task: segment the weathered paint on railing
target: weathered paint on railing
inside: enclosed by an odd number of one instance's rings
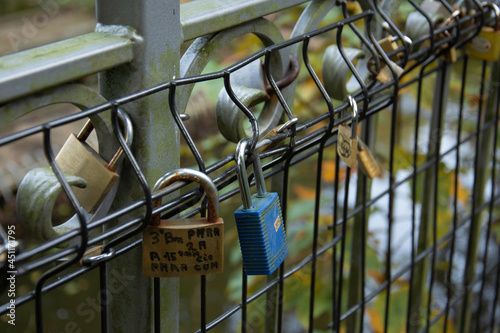
[[[131,37],[134,30],[122,27],[118,27],[100,32],[99,25],[95,32],[47,45],[5,56],[0,58],[0,103],[2,103],[54,86],[130,62],[133,58],[133,41]]]

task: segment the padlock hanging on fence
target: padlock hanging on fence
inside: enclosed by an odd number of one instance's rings
[[[491,7],[495,16],[495,24],[494,28],[486,26],[482,27],[478,35],[473,38],[466,46],[466,51],[468,55],[487,61],[498,61],[500,58],[500,8],[494,3],[483,3],[483,7]]]
[[[120,176],[115,172],[119,161],[123,154],[123,150],[121,146],[108,163],[93,149],[88,145],[85,141],[93,130],[93,125],[89,119],[77,136],[71,134],[59,152],[55,159],[60,168],[63,173],[73,175],[85,179],[87,186],[84,188],[78,188],[73,191],[81,206],[89,213],[94,213],[100,204],[107,195]],[[122,122],[125,124],[125,141],[128,146],[132,144],[133,130],[130,119],[127,120]],[[128,116],[122,111],[118,111],[120,119]]]
[[[115,172],[123,154],[121,146],[108,163],[93,149],[84,142],[94,127],[89,120],[78,135],[71,134],[56,157],[55,160],[69,185],[71,186],[79,204],[84,210],[85,217],[90,218],[91,214],[99,207],[119,178],[118,174]],[[56,226],[52,225],[52,213],[53,207],[62,187],[51,167],[33,169],[28,172],[20,183],[16,197],[16,213],[19,220],[34,237],[41,240],[48,240],[79,228],[79,224],[77,214],[66,222]],[[122,109],[117,110],[118,117],[125,131],[125,141],[128,147],[132,144],[133,136],[133,130],[132,123],[128,115]]]
[[[243,139],[238,144],[235,155],[237,174],[243,203],[234,213],[243,261],[244,270],[247,275],[270,275],[281,265],[288,253],[288,247],[281,210],[280,200],[277,193],[266,191],[265,182],[259,155],[257,150],[252,151],[254,173],[257,191],[252,197],[245,164],[245,152],[249,143],[248,139]]]
[[[408,15],[405,26],[405,33],[411,40],[418,40],[422,37],[431,34],[431,38],[433,38],[430,29],[429,19],[433,26],[445,20],[450,14],[449,10],[439,1],[425,0],[420,4],[421,11],[417,10],[413,11]],[[423,46],[426,43],[418,43],[413,45],[414,49],[416,50]],[[426,18],[423,13],[428,16]]]
[[[208,209],[207,218],[175,219],[162,220],[159,214],[152,216],[150,223],[143,231],[143,274],[147,277],[181,277],[213,274],[223,272],[224,250],[224,222],[219,216],[219,199],[216,186],[208,176],[202,172],[190,169],[178,169],[166,174],[157,181],[151,192],[155,193],[177,181],[192,181],[201,185],[205,191],[208,202]],[[161,198],[153,201],[153,208],[161,206]]]
[[[385,84],[395,79],[398,80],[403,73],[404,69],[394,62],[402,59],[404,55],[403,51],[391,56],[388,62],[390,65],[389,67],[384,61],[380,61],[380,69],[378,72],[372,68],[375,66],[375,59],[371,58],[368,61],[367,65],[368,69],[377,80],[383,84]],[[399,47],[395,41],[397,38],[393,36],[389,36],[377,42],[384,53],[390,54],[398,50]],[[409,37],[405,36],[404,39],[408,45],[412,45],[412,41]],[[394,76],[390,67],[394,70],[395,76]],[[383,58],[379,56],[379,58],[383,60]]]
[[[348,96],[349,104],[352,111],[352,117],[351,128],[345,124],[340,124],[338,128],[337,148],[337,152],[341,159],[346,163],[348,167],[353,168],[356,166],[356,162],[358,146],[357,139],[358,110],[356,100],[352,96]]]

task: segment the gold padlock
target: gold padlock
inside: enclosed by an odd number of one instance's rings
[[[385,53],[390,53],[397,50],[398,48],[398,44],[396,43],[397,37],[396,37],[389,35],[389,36],[378,41],[379,44]],[[404,53],[400,52],[396,54],[391,56],[390,59],[395,62],[403,58],[403,54]]]
[[[382,170],[381,168],[373,156],[368,146],[358,137],[358,158],[360,162],[360,169],[369,177],[373,179],[382,175]]]
[[[351,168],[355,167],[356,163],[357,149],[358,146],[357,141],[357,132],[358,112],[357,105],[356,101],[351,97],[353,96],[348,96],[349,102],[353,113],[351,127],[343,124],[339,125],[338,129],[337,152],[343,161]]]
[[[495,28],[484,26],[482,28],[478,35],[469,42],[466,47],[466,51],[468,55],[484,60],[489,61],[498,61],[500,58],[500,12],[499,8],[496,4],[492,3],[486,3],[482,6],[492,8],[495,14]]]
[[[277,126],[270,131],[264,136],[262,137],[261,142],[272,137],[282,133],[286,131],[299,121],[299,118],[295,117],[290,120],[285,123],[285,124]],[[276,147],[281,143],[279,142],[272,142],[268,143],[264,143],[258,148],[260,151],[264,151],[272,149]]]
[[[385,65],[381,66],[381,70],[377,73],[376,74],[376,79],[383,84],[387,83],[393,80],[394,79],[393,74],[389,66]],[[390,59],[389,61],[394,69],[396,74],[396,79],[400,78],[404,71],[404,69],[392,61]]]
[[[443,60],[454,64],[457,60],[457,55],[455,46],[448,43],[441,45],[441,49],[444,51],[441,57]],[[447,26],[451,24],[455,20],[460,17],[462,13],[459,9],[455,9],[443,22],[441,22],[438,28],[442,28]],[[451,36],[450,32],[446,29],[443,33],[437,36],[437,40],[447,37]]]
[[[208,218],[176,219],[161,220],[160,214],[154,215],[151,219],[150,223],[143,231],[143,275],[147,277],[180,277],[213,274],[223,272],[224,245],[223,241],[224,231],[224,222],[219,216],[219,202],[217,188],[210,178],[204,173],[189,169],[179,169],[166,174],[157,181],[153,188],[152,193],[157,192],[175,182],[181,180],[193,181],[198,183],[204,188],[208,201]],[[162,198],[153,201],[153,207],[160,207]]]
[[[60,168],[63,173],[81,177],[87,182],[86,188],[73,188],[74,193],[82,207],[89,213],[94,213],[119,178],[119,176],[115,171],[123,152],[121,146],[108,164],[98,153],[85,142],[93,129],[91,121],[89,119],[77,136],[71,134],[59,152],[55,159]],[[118,116],[122,123],[125,130],[125,140],[128,146],[131,144],[133,135],[132,122],[126,113],[118,108]]]

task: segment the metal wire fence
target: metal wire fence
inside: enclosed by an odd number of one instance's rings
[[[154,331],[190,331],[195,324],[202,331],[337,331],[498,331],[499,243],[498,239],[497,138],[500,85],[499,63],[475,59],[463,51],[483,26],[493,21],[490,8],[474,3],[476,11],[465,13],[439,1],[452,18],[438,25],[422,5],[408,1],[428,26],[427,32],[407,39],[376,2],[352,16],[345,1],[338,4],[343,19],[272,44],[222,70],[204,74],[175,78],[101,104],[0,138],[0,149],[31,137],[41,137],[46,158],[57,178],[56,183],[75,209],[74,227],[44,241],[34,242],[22,249],[20,235],[23,227],[36,232],[42,227],[2,222],[2,304],[0,311],[8,323],[13,312],[17,327],[25,320],[18,315],[22,308],[32,308],[35,317],[29,327],[43,333],[63,326],[66,331],[82,331],[79,320],[55,319],[46,306],[54,292],[85,276],[100,274],[95,308],[82,301],[69,318],[100,319],[101,332],[117,330],[110,314],[124,291],[135,288],[136,279],[108,265],[142,246],[141,233],[153,216],[190,218],[206,212],[206,199],[199,204],[204,192],[183,181],[154,194],[139,160],[147,147],[128,146],[120,127],[120,110],[133,114],[133,103],[157,94],[168,96],[168,110],[189,150],[190,165],[211,177],[217,188],[221,207],[234,205],[239,199],[234,152],[209,163],[203,137],[195,140],[179,96],[185,87],[201,83],[223,82],[223,89],[249,126],[250,140],[247,163],[251,163],[251,151],[259,148],[265,177],[273,191],[278,192],[290,250],[289,256],[276,272],[266,278],[247,276],[241,266],[232,214],[221,213],[227,227],[225,269],[235,268],[230,274],[203,276],[180,287],[197,289],[193,307],[168,301],[170,296],[162,291],[165,279],[153,277],[152,306],[136,310],[152,313]],[[57,128],[97,115],[109,119],[110,141],[123,150],[126,175],[119,185],[139,189],[140,196],[124,204],[120,203],[94,220],[80,206],[71,181],[64,177],[55,157],[52,135]],[[262,138],[260,119],[244,101],[231,78],[263,58],[262,70],[269,85],[267,93],[282,110],[281,122],[290,124],[268,137]],[[299,82],[311,82],[318,98],[311,107],[322,111],[315,115],[295,120],[294,103],[274,73],[276,56],[295,52],[302,76],[287,86],[299,96],[303,90]],[[341,124],[355,128],[360,141],[358,154],[371,149],[376,161],[366,165],[360,158],[352,169],[342,162],[337,149]],[[311,57],[316,57],[315,40],[334,40],[339,61],[323,71]],[[357,58],[344,36],[354,36],[365,59]],[[392,34],[391,50],[384,49],[380,39],[383,34],[382,25]],[[35,280],[33,289],[14,289],[25,278]],[[162,323],[163,310],[180,319]],[[327,82],[328,70],[337,74],[334,82]],[[370,167],[379,168],[375,178],[368,177]],[[345,88],[350,75],[356,89]],[[158,208],[152,204],[157,198],[165,199]],[[2,216],[14,215],[4,205]],[[99,254],[86,252],[99,245]],[[312,189],[305,195],[297,195],[306,188]],[[227,301],[229,291],[238,295]],[[135,127],[140,119],[132,117]],[[386,25],[375,24],[381,18]]]

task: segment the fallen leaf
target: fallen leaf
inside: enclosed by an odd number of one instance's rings
[[[309,200],[315,199],[316,193],[317,192],[313,189],[307,188],[298,184],[293,186],[293,190],[296,195],[301,199],[311,199]]]
[[[383,325],[383,321],[381,316],[379,313],[372,309],[367,309],[367,311],[370,317],[371,327],[372,328],[374,333],[379,333],[384,332]]]

